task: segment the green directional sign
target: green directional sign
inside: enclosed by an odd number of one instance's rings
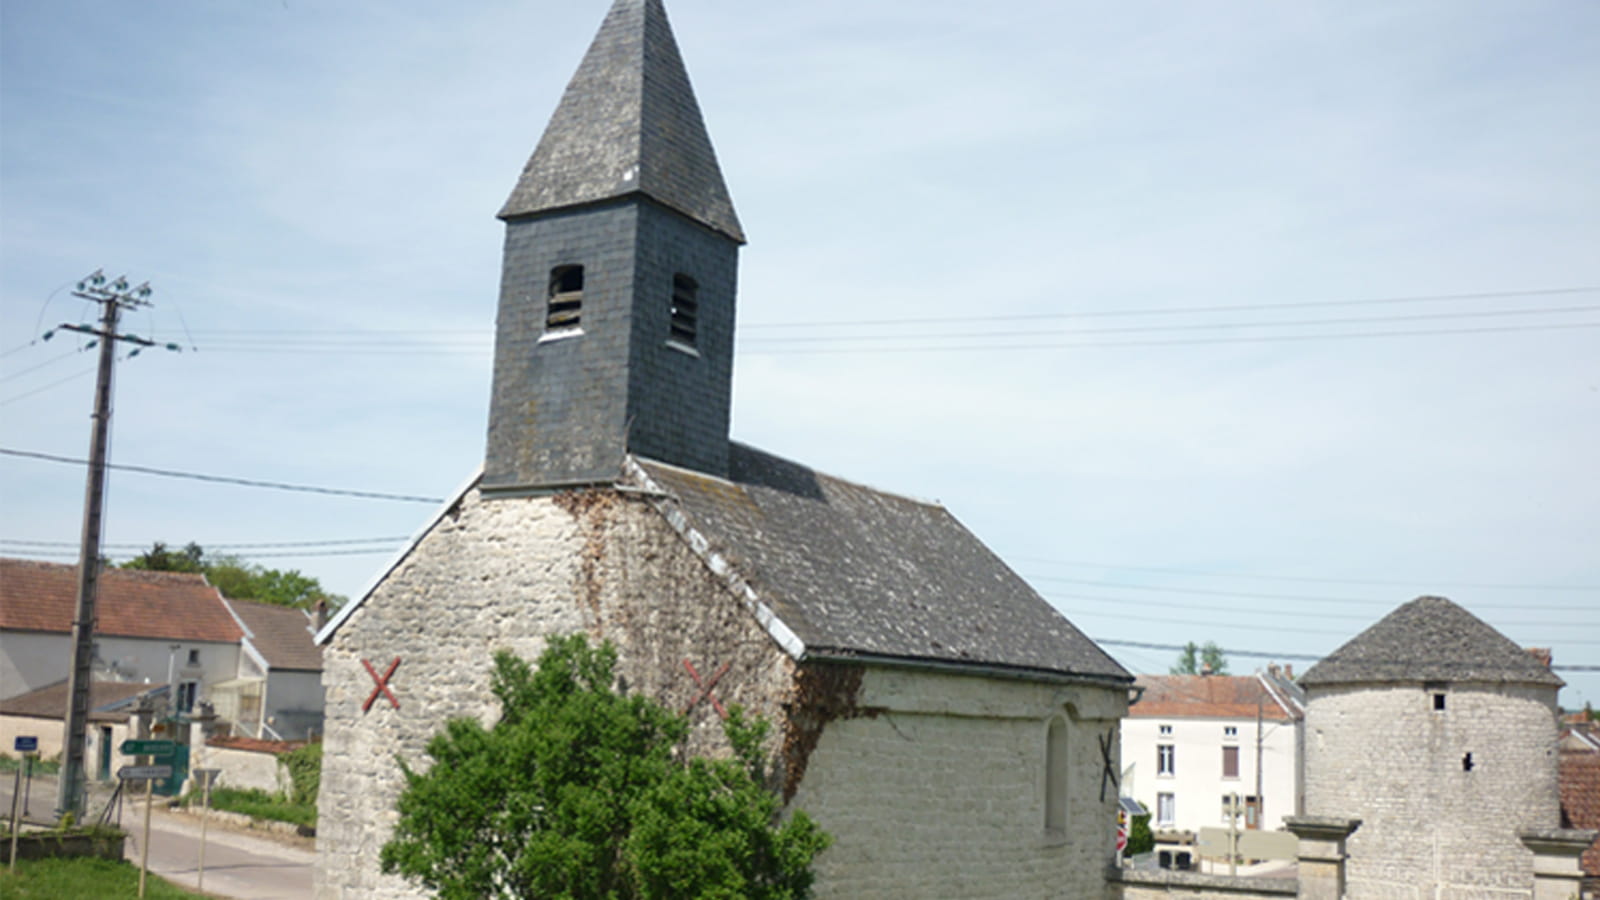
[[[127,739],[120,746],[121,753],[125,755],[145,755],[156,756],[171,755],[175,750],[175,742],[171,740],[137,739]]]

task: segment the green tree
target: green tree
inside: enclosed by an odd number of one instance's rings
[[[1170,670],[1171,675],[1194,675],[1208,672],[1215,675],[1228,675],[1228,664],[1224,651],[1214,642],[1208,641],[1203,645],[1198,645],[1192,641],[1186,644],[1179,654],[1178,660]]]
[[[193,541],[177,552],[162,542],[155,542],[152,549],[122,564],[121,568],[200,573],[226,597],[292,607],[310,609],[322,601],[330,609],[336,609],[346,602],[345,597],[324,591],[316,578],[304,575],[297,570],[286,571],[266,568],[232,555],[206,556],[202,547]]]
[[[663,900],[677,898],[800,900],[811,895],[811,862],[831,841],[803,811],[784,818],[780,799],[763,785],[760,747],[768,727],[732,708],[723,728],[735,752],[731,760],[681,759],[675,751],[687,734],[687,720],[644,697],[620,695],[613,690],[616,652],[609,642],[593,649],[582,635],[553,639],[535,667],[505,651],[495,655],[491,687],[501,706],[500,721],[487,730],[473,718],[451,720],[426,748],[434,764],[423,774],[400,762],[406,786],[397,803],[400,821],[381,853],[382,870],[415,880],[444,898],[557,897],[573,900]]]
[[[1129,857],[1148,852],[1154,849],[1154,838],[1150,825],[1151,816],[1147,814],[1132,816],[1130,823],[1128,841],[1123,855]]]

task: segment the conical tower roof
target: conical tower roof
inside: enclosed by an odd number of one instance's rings
[[[640,193],[742,243],[744,238],[661,0],[615,0],[499,217],[508,219]]]
[[[1524,649],[1463,608],[1444,597],[1423,596],[1401,606],[1309,669],[1300,681],[1305,686],[1363,683],[1467,682],[1535,684],[1561,686],[1564,682]]]

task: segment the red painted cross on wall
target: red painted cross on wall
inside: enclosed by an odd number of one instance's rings
[[[367,712],[380,695],[385,696],[395,709],[400,709],[400,704],[387,685],[389,681],[401,663],[400,657],[395,657],[383,675],[379,676],[376,670],[368,660],[363,658],[362,663],[375,683],[375,687],[362,705],[363,713]]]
[[[685,716],[703,701],[709,699],[721,718],[726,719],[728,715],[727,711],[713,693],[715,686],[730,668],[731,663],[724,663],[712,676],[708,681],[704,680],[690,661],[685,659],[683,665],[696,685],[702,690],[688,705],[685,709]]]

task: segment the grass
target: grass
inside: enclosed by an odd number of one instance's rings
[[[212,790],[210,798],[211,808],[245,814],[258,818],[276,820],[304,826],[315,826],[317,815],[315,805],[292,803],[281,795],[271,794],[261,789],[241,789],[220,787]],[[199,794],[191,794],[188,799],[191,806],[200,804]]]
[[[140,870],[129,862],[115,862],[94,858],[19,861],[13,873],[0,866],[0,899],[13,900],[119,900],[136,897]],[[148,875],[146,887],[146,900],[176,900],[207,896],[177,887],[153,875]]]
[[[34,775],[54,775],[59,773],[61,762],[57,759],[35,759],[31,770]],[[4,753],[0,753],[0,772],[7,773],[12,773],[23,767],[22,760]]]

